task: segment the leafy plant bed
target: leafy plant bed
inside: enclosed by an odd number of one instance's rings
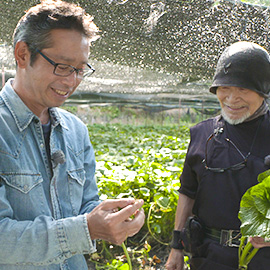
[[[149,270],[156,269],[163,269],[169,253],[169,248],[165,246],[156,244],[152,247],[148,244],[138,245],[135,243],[133,243],[128,240],[126,243],[128,251],[132,264],[133,270],[142,269]],[[107,250],[99,250],[105,244],[98,241],[98,252],[94,254],[88,255],[88,261],[89,269],[93,270],[100,269],[124,269],[129,270],[127,259],[124,253],[122,248],[119,246],[110,245],[109,243],[105,243]]]
[[[116,124],[112,125],[109,124],[105,125],[94,124],[88,126],[91,141],[95,150],[97,168],[96,169],[96,176],[101,199],[113,198],[134,197],[137,199],[144,199],[145,202],[143,207],[146,215],[146,220],[144,225],[138,234],[133,237],[128,239],[125,244],[133,265],[133,269],[162,269],[169,251],[168,244],[171,240],[171,235],[174,225],[174,219],[178,196],[178,190],[180,186],[179,178],[182,171],[185,157],[189,140],[189,129],[188,125],[155,126],[136,126]],[[97,241],[97,253],[90,256],[91,264],[96,267],[91,269],[117,269],[128,270],[127,260],[122,247],[111,245],[103,241]]]

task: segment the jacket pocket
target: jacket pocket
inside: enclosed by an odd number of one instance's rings
[[[42,183],[43,181],[41,174],[37,173],[30,173],[26,172],[16,173],[5,173],[1,172],[0,175],[1,178],[5,184],[6,195],[9,202],[13,210],[14,218],[20,220],[33,220],[37,216],[41,214],[45,214],[45,197]]]
[[[22,174],[18,173],[1,173],[0,175],[7,185],[25,194],[29,193],[34,187],[40,184],[43,180],[41,174],[21,173]]]
[[[73,215],[77,215],[79,214],[82,203],[83,196],[83,192],[85,181],[85,173],[84,169],[77,169],[79,170],[68,171],[68,179],[69,193],[69,197],[72,209],[72,213]]]

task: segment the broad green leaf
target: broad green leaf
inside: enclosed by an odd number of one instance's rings
[[[155,197],[154,195],[154,200],[160,208],[164,209],[164,210],[168,209],[170,203],[170,199],[168,197],[164,197],[163,195],[159,193],[159,195],[158,193]]]
[[[270,177],[265,174],[267,178],[260,177],[260,183],[248,189],[241,199],[239,215],[239,219],[241,220],[241,232],[243,236],[253,236],[270,237],[270,202],[269,198],[270,194]]]
[[[262,180],[263,180],[269,176],[270,176],[270,170],[268,170],[264,172],[260,174],[259,174],[258,178],[258,182],[262,182]]]
[[[258,249],[252,247],[251,243],[248,240],[245,244],[245,240],[249,236],[259,236],[265,238],[269,238],[270,234],[270,199],[269,201],[270,193],[270,182],[269,171],[266,171],[258,176],[259,183],[248,189],[243,196],[240,203],[240,208],[238,216],[241,221],[241,235],[242,233],[241,242],[239,248],[239,269],[247,269],[247,266],[252,258],[254,257],[258,250]]]
[[[139,191],[143,194],[142,195],[147,197],[150,196],[150,190],[147,188],[143,187],[139,189],[141,190]]]

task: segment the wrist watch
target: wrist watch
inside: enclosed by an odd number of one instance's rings
[[[174,230],[173,233],[172,241],[170,245],[171,248],[182,250],[184,249],[183,241],[182,236],[182,231]]]

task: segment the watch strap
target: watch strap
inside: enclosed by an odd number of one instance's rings
[[[172,241],[170,245],[171,247],[172,248],[182,250],[184,249],[183,241],[182,236],[182,231],[174,230],[173,233]]]

